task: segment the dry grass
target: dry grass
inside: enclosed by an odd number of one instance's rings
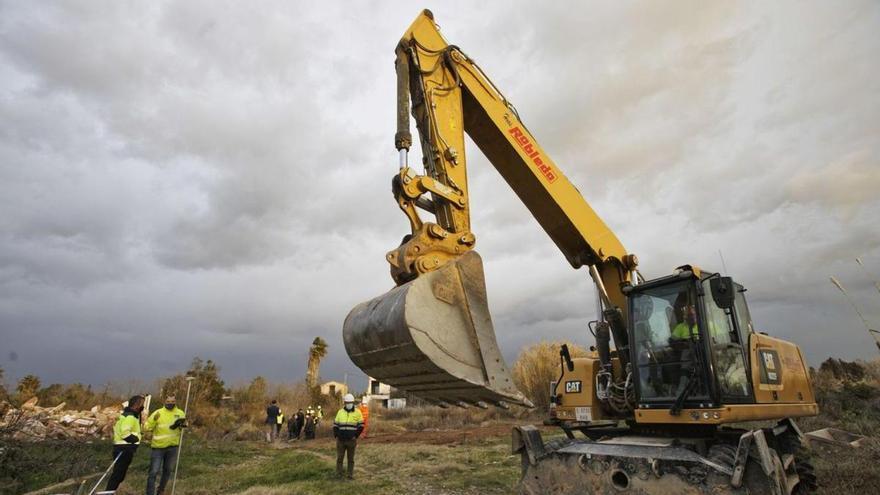
[[[401,409],[386,409],[378,408],[371,411],[369,430],[372,434],[456,430],[500,424],[533,421],[539,420],[539,413],[518,407],[513,407],[508,410],[492,407],[488,409],[450,407],[445,409],[431,406]]]
[[[557,380],[560,372],[560,357],[559,353],[563,342],[549,342],[543,341],[523,349],[514,364],[512,371],[514,381],[518,388],[540,409],[545,409],[549,406],[550,394],[550,382]],[[586,357],[590,353],[580,346],[568,343],[568,347],[572,357]]]

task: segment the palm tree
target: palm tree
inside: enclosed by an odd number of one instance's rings
[[[318,386],[318,381],[320,362],[327,354],[328,344],[320,337],[316,337],[313,341],[309,351],[307,374],[306,380],[309,388],[314,388]]]

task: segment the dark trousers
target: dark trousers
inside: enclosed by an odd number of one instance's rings
[[[287,421],[287,439],[292,440],[295,438],[299,438],[299,432],[302,431],[302,425],[297,425],[295,421]]]
[[[295,421],[288,421],[288,439],[293,439],[298,438],[301,428],[301,424],[298,429]]]
[[[115,463],[106,487],[106,491],[115,491],[125,478],[129,466],[137,449],[138,445],[127,444],[125,445],[114,445],[113,454],[113,460],[119,456]]]
[[[353,478],[354,468],[354,461],[357,439],[345,440],[337,439],[337,474],[341,477],[343,474],[343,459],[347,454],[347,475],[349,478]]]
[[[178,446],[173,446],[164,448],[153,448],[151,451],[151,460],[147,483],[146,495],[154,495],[163,493],[166,485],[173,472],[176,457],[178,450]],[[157,492],[155,482],[160,470],[162,474],[159,483]]]

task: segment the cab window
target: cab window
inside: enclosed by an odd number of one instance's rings
[[[705,304],[706,324],[708,328],[709,343],[715,366],[715,371],[721,394],[730,398],[740,398],[749,396],[749,389],[744,358],[744,350],[739,333],[736,330],[731,309],[726,310],[718,306],[710,294],[709,278],[702,281],[706,297],[703,298]]]
[[[689,377],[696,371],[697,384],[689,396],[693,398],[707,395],[702,370],[697,370],[698,362],[696,353],[701,345],[693,286],[685,281],[645,290],[632,297],[632,312],[635,354],[641,400],[674,400],[684,388]]]

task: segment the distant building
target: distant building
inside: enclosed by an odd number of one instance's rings
[[[335,381],[329,381],[320,385],[321,395],[333,395],[338,394],[343,395],[348,393],[348,386],[344,383],[339,382]]]
[[[390,385],[382,383],[372,377],[368,377],[368,385],[366,393],[364,396],[364,400],[371,405],[380,405],[383,407],[388,407],[388,402],[390,398],[392,389]]]
[[[402,409],[406,407],[407,403],[407,398],[392,398],[387,400],[386,408],[391,409]]]

